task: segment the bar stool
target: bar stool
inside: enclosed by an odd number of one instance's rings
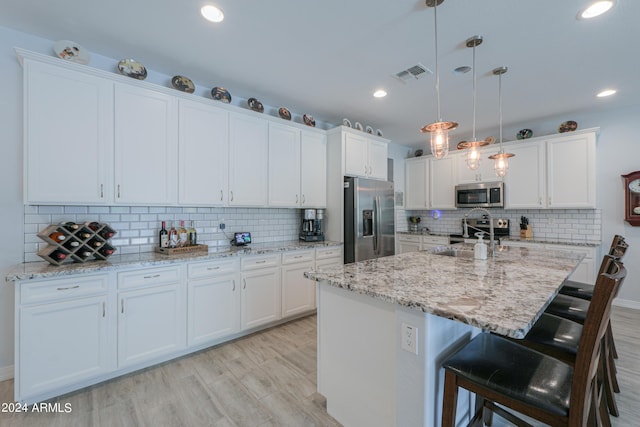
[[[620,262],[614,261],[616,265],[614,274],[601,274],[596,283],[592,300],[579,343],[575,366],[571,366],[559,360],[496,335],[485,333],[478,335],[443,364],[445,370],[442,427],[451,427],[455,426],[458,387],[462,387],[476,394],[477,411],[471,423],[478,421],[484,414],[488,419],[495,412],[517,425],[527,425],[524,421],[504,408],[508,408],[553,426],[580,426],[588,424],[602,425],[602,415],[607,416],[597,369],[601,355],[601,341],[605,334],[611,311],[611,303],[618,288],[626,275],[626,270]]]
[[[587,300],[591,300],[593,292],[593,285],[570,280],[566,280],[559,292],[561,294]],[[626,245],[625,240],[623,236],[615,235],[612,241],[608,254],[610,255],[617,256],[621,258],[626,250],[626,246],[621,254],[619,252],[622,246]]]

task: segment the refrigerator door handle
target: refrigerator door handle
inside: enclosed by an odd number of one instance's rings
[[[379,214],[378,207],[378,199],[376,195],[373,199],[373,222],[371,231],[373,235],[372,244],[373,242],[373,251],[376,255],[379,253],[378,248],[378,219],[379,221],[378,212]]]
[[[382,217],[381,210],[381,203],[380,196],[376,196],[374,199],[374,207],[375,211],[374,224],[374,251],[376,255],[380,255],[380,235],[381,231],[380,226],[380,222]]]

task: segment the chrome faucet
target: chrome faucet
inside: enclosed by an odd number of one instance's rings
[[[468,229],[470,227],[477,230],[476,228],[468,225],[467,222],[467,218],[472,212],[476,211],[480,211],[484,213],[489,220],[489,225],[490,229],[489,231],[490,237],[489,235],[490,241],[491,255],[493,258],[495,251],[494,228],[492,215],[487,209],[483,208],[473,208],[463,216],[463,238],[469,238]],[[481,229],[477,231],[482,231]]]

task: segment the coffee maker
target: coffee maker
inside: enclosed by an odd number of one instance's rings
[[[324,215],[324,209],[302,209],[302,220],[301,229],[299,235],[299,240],[311,242],[320,241],[324,241],[323,225]]]

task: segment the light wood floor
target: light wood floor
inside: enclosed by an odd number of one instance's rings
[[[316,316],[311,316],[235,341],[58,398],[52,402],[71,403],[72,412],[56,414],[0,414],[0,427],[109,426],[225,426],[293,426],[298,427],[317,426],[328,427],[340,425],[327,414],[316,392]],[[612,419],[614,427],[637,426],[640,415],[640,311],[615,307],[613,318],[613,326],[620,357],[617,364],[622,393],[616,396],[622,416]],[[0,382],[0,403],[13,401],[13,380]],[[496,416],[494,426],[508,426]]]

